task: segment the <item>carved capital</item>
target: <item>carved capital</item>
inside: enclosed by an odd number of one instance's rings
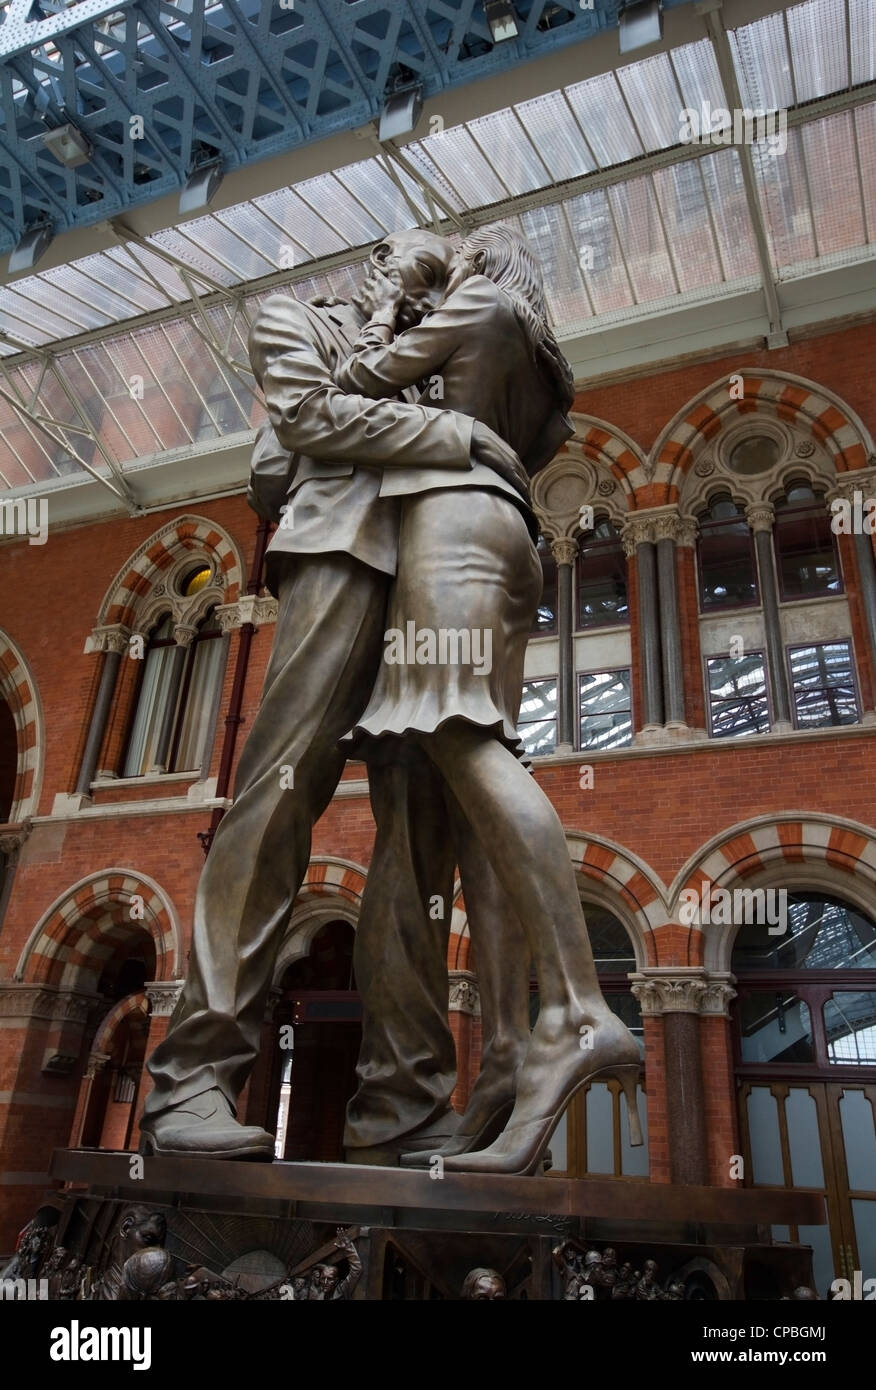
[[[95,628],[87,640],[85,652],[115,652],[122,655],[128,648],[130,635],[130,629],[120,624],[116,624]]]
[[[7,824],[0,832],[0,855],[4,856],[8,861],[13,862],[17,857],[18,853],[32,831],[32,822],[28,820],[17,824]]]
[[[86,1064],[85,1074],[86,1078],[92,1080],[107,1067],[111,1060],[111,1055],[99,1052],[93,1051],[88,1056]]]
[[[169,1017],[172,1013],[181,992],[183,985],[182,979],[172,981],[155,981],[146,983],[145,988],[150,1008],[151,1017]]]
[[[753,534],[760,532],[772,533],[775,515],[773,506],[767,502],[758,502],[749,505],[746,509],[746,518]]]
[[[480,999],[479,990],[476,978],[470,971],[449,971],[449,1012],[460,1012],[475,1017],[480,1015]]]
[[[551,541],[550,546],[553,557],[558,565],[567,565],[571,566],[574,562],[578,552],[578,545],[576,541],[570,538],[560,538]]]
[[[670,1013],[690,1013],[726,1017],[729,1004],[736,992],[732,984],[732,976],[722,973],[711,975],[701,968],[657,968],[650,968],[631,976],[631,989],[639,1003],[644,1016],[660,1016]]]
[[[654,542],[654,531],[652,517],[648,514],[630,516],[623,524],[621,531],[621,538],[625,555],[631,559],[640,545]]]
[[[856,491],[865,498],[876,496],[876,469],[868,468],[850,471],[839,476],[826,494],[828,502],[832,501],[838,497],[853,503]]]
[[[222,605],[215,610],[216,616],[223,633],[229,633],[247,622],[257,628],[277,621],[278,601],[272,596],[243,595],[235,604]]]
[[[15,984],[0,987],[0,1018],[37,1019],[43,1021],[84,1023],[94,1005],[100,1002],[97,997],[24,984]]]
[[[174,625],[173,632],[174,640],[177,645],[186,649],[191,646],[197,634],[197,627],[179,623]]]

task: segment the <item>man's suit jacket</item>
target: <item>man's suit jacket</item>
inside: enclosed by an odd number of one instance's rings
[[[399,522],[398,503],[380,495],[384,470],[441,466],[445,470],[470,470],[473,421],[439,408],[393,400],[375,400],[345,393],[335,383],[334,370],[349,354],[361,321],[349,306],[318,307],[300,302],[289,294],[275,294],[263,303],[249,335],[250,364],[266,400],[269,423],[260,430],[254,453],[248,500],[260,514],[280,524],[271,541],[268,555],[344,552],[391,576],[396,571]],[[283,526],[280,508],[291,502],[294,523]]]

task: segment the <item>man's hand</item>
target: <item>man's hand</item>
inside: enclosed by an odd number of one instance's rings
[[[473,427],[471,450],[472,460],[486,465],[513,486],[527,504],[530,504],[530,490],[528,477],[515,451],[490,429],[477,421]]]

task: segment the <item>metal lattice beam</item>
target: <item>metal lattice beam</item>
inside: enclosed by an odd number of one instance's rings
[[[420,81],[428,98],[603,32],[617,24],[617,0],[593,0],[592,10],[573,0],[515,0],[521,30],[517,38],[494,45],[480,0],[288,0],[82,0],[65,7],[63,0],[11,0],[0,16],[0,251],[10,248],[26,226],[48,219],[57,231],[93,225],[181,188],[193,166],[211,157],[230,170],[376,119],[389,91]],[[87,138],[93,154],[73,170],[58,163],[40,136],[70,122]],[[687,0],[663,0],[667,9]]]

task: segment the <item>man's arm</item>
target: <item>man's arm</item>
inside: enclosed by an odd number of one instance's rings
[[[378,401],[342,391],[335,383],[304,307],[290,295],[273,295],[263,305],[250,333],[249,350],[254,374],[263,391],[271,424],[283,448],[316,458],[385,468],[395,466],[433,466],[470,469],[474,420],[450,411],[391,400]]]

